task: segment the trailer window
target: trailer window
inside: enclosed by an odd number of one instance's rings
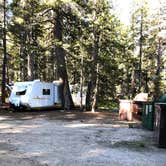
[[[50,89],[43,89],[43,95],[50,95]]]
[[[22,91],[16,92],[16,95],[21,96],[21,95],[25,95],[26,91],[25,89],[24,91]]]

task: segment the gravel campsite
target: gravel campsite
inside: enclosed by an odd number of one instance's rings
[[[154,132],[142,128],[140,120],[135,120],[131,122],[123,121],[119,120],[117,112],[111,112],[107,111],[93,113],[87,112],[81,112],[75,111],[65,112],[55,110],[57,111],[44,111],[22,112],[0,112],[0,165],[3,166],[75,166],[106,166],[110,165],[114,166],[166,166],[166,149],[158,148],[154,140]]]
[[[0,166],[166,166],[166,0],[41,0],[0,0]]]

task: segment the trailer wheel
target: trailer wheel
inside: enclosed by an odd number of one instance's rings
[[[16,111],[19,111],[20,109],[20,107],[15,106],[15,105],[10,103],[10,108]]]

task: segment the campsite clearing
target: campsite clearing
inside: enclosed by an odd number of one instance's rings
[[[122,166],[165,166],[166,162],[166,149],[161,149],[157,148],[153,139],[153,132],[144,129],[143,130],[139,121],[128,122],[126,121],[118,121],[118,113],[106,111],[94,113],[86,112],[85,113],[73,111],[73,112],[56,111],[44,111],[22,112],[6,112],[4,111],[0,113],[0,160],[1,166],[56,166],[104,166],[109,165]]]

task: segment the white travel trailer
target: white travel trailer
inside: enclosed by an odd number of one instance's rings
[[[35,81],[20,82],[16,82],[12,88],[10,98],[9,96],[9,101],[12,107],[13,106],[15,108],[25,107],[33,109],[40,108],[53,107],[57,104],[59,104],[61,103],[60,94],[60,89],[61,81],[55,81],[52,83],[41,82],[40,80],[33,80]]]

